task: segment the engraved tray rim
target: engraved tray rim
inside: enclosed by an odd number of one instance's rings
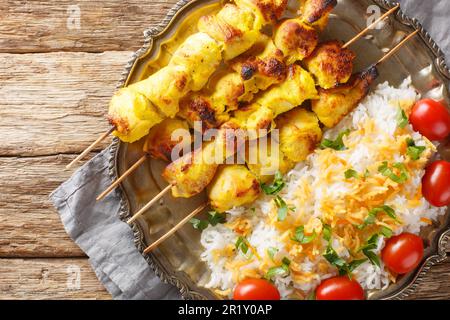
[[[169,11],[164,19],[157,25],[149,28],[144,31],[144,43],[142,47],[133,54],[121,75],[117,88],[126,86],[132,73],[139,59],[145,56],[152,48],[154,41],[163,35],[177,19],[188,7],[204,0],[180,0]],[[408,283],[403,287],[394,292],[383,297],[380,299],[403,299],[411,295],[424,280],[426,273],[430,270],[432,266],[445,260],[447,256],[446,251],[446,245],[450,238],[450,221],[447,221],[445,225],[440,232],[439,236],[436,236],[437,241],[431,247],[435,248],[416,270]],[[207,299],[204,295],[189,288],[189,285],[181,280],[176,276],[172,274],[151,254],[144,254],[143,252],[146,246],[144,240],[144,233],[138,223],[133,223],[131,227],[134,234],[135,244],[137,248],[158,277],[164,282],[176,286],[179,290],[183,299]],[[437,44],[417,19],[408,17],[400,8],[395,15],[395,19],[402,24],[414,30],[419,30],[419,34],[422,41],[430,50],[434,58],[433,62],[447,88],[450,88],[450,70],[446,63],[444,54]],[[122,141],[115,137],[110,148],[110,153],[109,174],[112,180],[117,178],[118,163],[117,159]],[[129,201],[121,185],[119,189],[120,191],[120,206],[119,215],[121,220],[125,222],[131,215]],[[397,2],[386,0],[370,0],[384,9],[389,9],[398,4]]]

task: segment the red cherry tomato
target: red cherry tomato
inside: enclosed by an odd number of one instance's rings
[[[415,269],[423,258],[424,251],[423,242],[420,237],[410,233],[403,233],[393,237],[388,240],[381,254],[382,260],[389,269],[399,274],[405,274]]]
[[[413,108],[409,120],[415,131],[418,131],[430,140],[435,141],[440,141],[447,137],[450,133],[450,113],[446,107],[440,102],[430,99],[425,99],[417,101]]]
[[[365,295],[363,289],[357,281],[346,276],[338,276],[340,277],[335,277],[324,280],[316,289],[316,299],[319,300],[365,300]]]
[[[280,295],[278,289],[272,284],[268,281],[263,279],[246,279],[239,283],[236,287],[234,291],[233,298],[235,300],[280,300]]]
[[[426,168],[426,172],[422,180],[422,193],[425,198],[434,206],[440,207],[450,205],[450,162],[441,160],[433,162],[430,166]]]

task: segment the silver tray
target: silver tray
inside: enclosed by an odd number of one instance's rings
[[[202,194],[192,199],[173,199],[169,194],[132,225],[136,246],[159,277],[164,281],[178,287],[184,299],[219,299],[213,292],[202,287],[209,276],[209,272],[205,264],[198,259],[202,249],[199,241],[200,233],[189,225],[184,227],[162,244],[152,254],[146,255],[142,254],[145,248],[205,200],[206,196]],[[450,71],[446,65],[443,53],[417,20],[408,17],[402,11],[398,11],[383,29],[371,31],[367,37],[351,46],[357,54],[354,70],[360,70],[377,60],[383,53],[383,48],[390,48],[402,35],[410,33],[415,29],[420,33],[396,55],[380,66],[380,75],[378,82],[388,81],[393,85],[398,85],[406,76],[411,75],[414,85],[423,96],[445,99],[449,106]],[[124,86],[139,80],[154,70],[149,66],[157,60],[165,61],[162,52],[170,50],[170,45],[164,43],[175,36],[180,25],[193,26],[186,19],[194,19],[199,10],[213,10],[221,2],[216,0],[180,0],[159,25],[145,31],[145,42],[143,47],[135,53],[126,68],[119,86]],[[369,299],[403,299],[412,293],[422,282],[426,273],[433,265],[446,259],[446,244],[450,236],[450,209],[436,224],[421,230],[426,244],[424,259],[416,271],[401,277],[397,283],[390,285],[388,289],[369,293]],[[165,165],[162,161],[149,160],[121,185],[121,219],[126,220],[159,192],[166,184],[162,179],[160,174]],[[366,10],[369,5],[377,5],[385,10],[393,7],[396,3],[385,0],[341,0],[331,16],[329,25],[323,34],[322,39],[333,38],[347,40],[365,27],[367,14]],[[115,138],[111,150],[113,160],[110,165],[110,174],[113,179],[121,174],[142,155],[142,140],[132,144],[125,144]],[[440,156],[450,161],[450,143],[448,139],[439,150]]]

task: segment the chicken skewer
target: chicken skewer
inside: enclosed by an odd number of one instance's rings
[[[178,101],[190,91],[197,91],[203,88],[212,74],[217,68],[222,60],[230,60],[248,50],[256,41],[262,27],[273,23],[281,17],[287,5],[287,0],[237,0],[235,4],[226,4],[217,14],[204,17],[201,21],[214,21],[215,30],[203,28],[200,23],[199,32],[188,37],[185,41],[175,52],[168,65],[146,79],[119,90],[110,101],[109,116],[110,123],[115,127],[114,134],[124,141],[129,142],[137,141],[148,133],[150,128],[168,117],[173,117],[178,111]],[[95,143],[101,142],[108,134],[103,134]],[[73,161],[66,167],[70,168],[77,161]],[[96,144],[92,144],[88,149],[93,149]]]
[[[343,92],[352,93],[352,88],[364,85],[368,80],[364,78],[371,76],[374,68],[395,53],[407,41],[417,33],[413,33],[408,36],[365,73],[359,78],[355,76],[350,87],[342,86],[332,89],[319,89],[319,98],[316,103],[313,99],[313,110],[317,112],[319,119],[327,126],[331,126],[328,122],[327,117],[331,114],[335,115],[335,121],[339,121],[346,114],[360,101],[365,94],[359,95],[349,96],[347,103],[342,103],[342,99],[338,98],[341,91],[341,98]],[[197,153],[193,153],[192,159],[186,158],[183,160],[190,160],[185,163],[182,160],[171,164],[162,174],[170,184],[173,196],[190,197],[201,191],[210,183],[214,176],[219,165],[218,163],[212,164],[206,164],[200,160],[200,164],[195,164],[191,166],[194,169],[181,172],[180,168],[189,168],[189,164],[194,161],[190,161],[204,156]],[[139,216],[146,211],[141,208],[128,222],[131,223]],[[155,198],[159,199],[171,189],[166,187],[163,191],[158,194]],[[188,188],[192,188],[193,192],[178,191],[179,186],[184,186]],[[208,147],[205,152],[206,158],[212,157],[212,152]],[[328,106],[328,102],[334,109],[332,113]],[[195,180],[195,184],[190,182]],[[146,210],[150,206],[145,206]],[[350,101],[354,102],[349,105]],[[338,118],[335,113],[339,114]]]
[[[310,22],[312,21],[317,13],[307,9],[319,7],[322,11],[328,5],[336,5],[335,1],[310,0],[306,0],[304,3],[304,10],[308,15],[307,21]],[[113,128],[103,134],[87,148],[68,165],[65,167],[68,169],[85,157],[85,156],[114,131],[114,130],[118,128]],[[251,1],[237,1],[237,4],[246,2],[247,3],[246,7],[256,8],[260,15],[257,15],[258,19],[255,19],[255,28],[260,24],[262,25],[261,20],[264,21],[265,19],[260,16],[264,16],[264,12],[259,11],[260,9],[258,6],[258,0]],[[274,14],[276,17],[281,16],[280,10],[282,12],[287,5],[286,1],[282,0],[278,2],[272,2],[270,7],[266,4],[265,8],[273,9],[272,17]],[[359,38],[364,34],[372,27],[390,14],[395,11],[394,8],[375,21],[373,24],[362,31],[347,44],[344,48]],[[320,24],[327,20],[327,15],[326,17],[318,19],[317,23],[320,27]],[[271,16],[266,12],[265,16]]]
[[[285,67],[281,73],[281,66],[284,53],[284,60],[288,61],[292,63],[302,59],[310,55],[316,47],[318,42],[318,36],[315,30],[310,26],[302,22],[310,20],[313,24],[317,18],[317,11],[310,10],[309,16],[286,20],[279,26],[275,32],[274,39],[275,44],[270,40],[260,57],[254,58],[254,56],[239,58],[234,64],[234,68],[239,71],[234,74],[230,74],[220,79],[215,86],[218,90],[210,97],[194,94],[187,104],[191,104],[193,109],[200,109],[205,115],[201,115],[196,118],[191,118],[191,120],[202,120],[211,121],[217,123],[216,119],[229,117],[222,114],[223,110],[227,107],[228,111],[236,109],[241,101],[234,101],[228,97],[235,95],[235,92],[240,92],[242,96],[252,97],[257,91],[266,89],[271,85],[285,78]],[[141,164],[148,155],[147,152],[142,158],[138,160],[139,164],[134,165],[130,168],[101,194],[96,199],[101,200],[115,188]],[[320,8],[320,13],[327,16],[334,6],[333,2],[325,1],[325,5]],[[233,80],[237,85],[230,83],[229,75]],[[259,70],[263,69],[264,71],[254,74]],[[312,17],[312,13],[316,14],[315,18]],[[218,112],[211,111],[212,107]],[[222,103],[227,100],[230,103]],[[214,102],[219,100],[218,105]],[[318,0],[323,4],[323,0]],[[349,50],[345,50],[350,55]],[[250,83],[249,87],[246,83]]]
[[[375,64],[366,71],[365,74],[370,74],[372,78],[376,77],[376,66],[383,62],[394,54],[408,41],[419,32],[415,31],[408,36],[403,40],[395,47],[384,56]],[[184,220],[175,226],[176,227],[171,228],[169,232],[144,250],[144,253],[149,253],[159,245],[162,241],[168,237],[173,234],[188,222],[189,220],[184,219]],[[367,78],[365,83],[362,81],[355,81],[356,85],[354,88],[358,88],[363,89],[362,92],[365,92],[365,96],[368,92],[368,87],[371,83]],[[191,218],[202,211],[209,203],[207,203],[198,208],[201,210],[196,210],[188,216]],[[353,108],[349,108],[348,112],[355,107],[356,107],[360,100],[350,99]],[[334,90],[334,94],[338,95],[340,94]],[[363,73],[359,76],[361,80]],[[210,190],[211,190],[215,187],[212,186]],[[343,89],[348,91],[348,88]],[[211,195],[211,191],[208,193]],[[252,185],[254,184],[252,181]],[[168,234],[169,236],[165,236]],[[336,90],[338,89],[331,89]]]

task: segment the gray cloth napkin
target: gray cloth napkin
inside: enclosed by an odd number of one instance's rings
[[[109,166],[112,161],[110,147],[103,151],[74,173],[72,177],[51,194],[51,198],[60,215],[62,221],[67,232],[70,236],[88,256],[91,264],[97,276],[114,299],[176,299],[181,297],[176,288],[161,282],[135,247],[133,232],[130,227],[119,219],[120,203],[119,199],[120,195],[117,190],[100,202],[96,202],[95,197],[99,190],[103,190],[112,182],[109,173]]]
[[[104,190],[112,182],[109,173],[109,166],[111,161],[109,148],[99,154],[81,168],[67,181],[54,191],[51,198],[60,215],[66,231],[71,237],[90,258],[90,262],[99,279],[115,299],[176,299],[180,297],[177,289],[161,282],[135,247],[133,233],[126,223],[121,221],[118,214],[120,204],[118,192],[114,192],[103,201],[96,203],[95,198],[99,190]],[[450,60],[450,38],[447,34],[450,9],[450,0],[401,0],[402,9],[410,16],[418,18],[444,51],[449,62]]]
[[[450,0],[397,0],[401,6],[401,10],[407,14],[410,17],[418,19],[423,26],[429,33],[444,53],[446,58],[447,66],[450,62],[450,37],[447,35],[450,27]]]

